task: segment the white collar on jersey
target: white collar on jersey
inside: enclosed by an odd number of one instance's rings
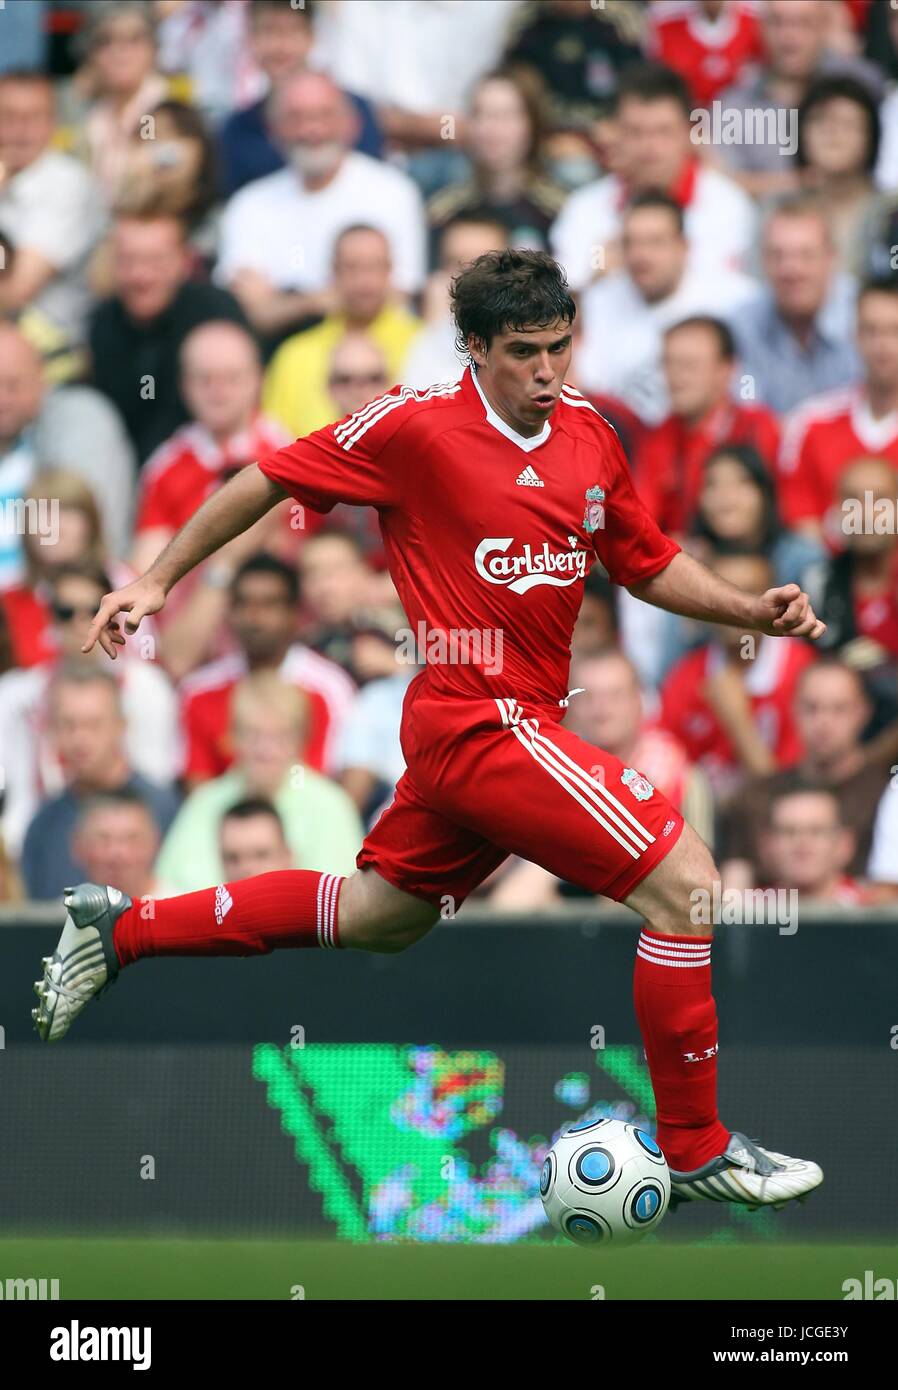
[[[542,445],[549,437],[552,430],[548,418],[544,423],[542,430],[534,436],[523,436],[506,423],[495,411],[487,399],[478,381],[476,366],[472,363],[470,369],[471,377],[485,409],[487,422],[512,442],[524,451],[529,452]]]

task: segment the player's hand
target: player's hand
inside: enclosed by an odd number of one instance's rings
[[[90,652],[98,640],[106,653],[114,660],[118,654],[116,648],[125,645],[125,633],[133,635],[144,617],[158,611],[163,607],[166,597],[165,592],[159,584],[149,581],[144,577],[121,589],[104,596],[88,631],[82,652],[86,654]],[[124,633],[117,618],[118,613],[128,613],[123,625]]]
[[[769,589],[758,599],[759,615],[757,630],[772,636],[806,637],[816,641],[826,630],[826,625],[816,617],[807,596],[797,584],[793,583]]]

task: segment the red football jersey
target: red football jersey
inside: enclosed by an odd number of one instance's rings
[[[679,2],[667,0],[665,4],[652,6],[649,16],[648,52],[650,57],[675,70],[689,83],[692,95],[697,104],[706,106],[725,88],[738,82],[747,65],[763,59],[763,48],[755,7],[740,0],[730,0],[720,19],[711,23],[693,0]]]
[[[389,568],[413,633],[426,658],[429,687],[434,694],[512,696],[555,711],[566,696],[571,637],[588,569],[597,555],[615,583],[631,585],[664,569],[680,548],[663,534],[636,495],[616,432],[577,390],[565,385],[559,403],[539,434],[526,439],[501,420],[486,399],[470,367],[459,382],[419,390],[397,386],[352,415],[296,441],[261,462],[262,471],[303,504],[327,512],[338,500],[377,507]]]
[[[822,520],[827,510],[837,499],[839,475],[848,465],[863,457],[883,458],[892,463],[898,473],[898,411],[878,420],[872,417],[863,388],[855,386],[826,393],[810,400],[791,415],[784,432],[779,464],[781,510],[787,525],[809,520]]]

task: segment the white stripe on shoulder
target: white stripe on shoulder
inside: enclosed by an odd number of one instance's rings
[[[613,424],[593,403],[589,401],[573,388],[566,385],[562,388],[561,398],[564,403],[573,407],[586,408],[595,413],[617,436],[617,430]]]
[[[399,407],[424,402],[438,396],[451,396],[461,390],[461,382],[451,383],[439,383],[422,391],[404,385],[396,396],[390,393],[371,402],[334,428],[334,437],[343,449],[348,451],[364,434],[384,417]]]

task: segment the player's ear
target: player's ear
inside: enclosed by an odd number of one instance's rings
[[[488,349],[486,343],[480,338],[473,334],[469,334],[467,342],[468,350],[475,364],[481,367],[486,365],[487,353]]]

